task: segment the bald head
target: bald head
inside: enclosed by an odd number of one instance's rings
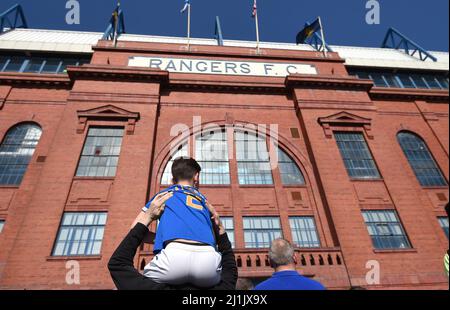
[[[277,268],[282,266],[286,266],[290,265],[295,264],[294,257],[295,252],[294,248],[287,240],[283,239],[275,239],[272,243],[269,254],[269,257],[272,264],[273,268]]]

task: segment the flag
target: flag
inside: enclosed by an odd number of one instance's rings
[[[181,13],[183,13],[187,10],[190,5],[190,0],[185,0],[185,3],[183,9],[182,8]]]
[[[255,18],[257,14],[257,0],[254,0],[254,3],[252,11],[252,17]]]
[[[115,24],[117,23],[120,9],[120,2],[119,0],[115,9],[112,14],[111,23],[112,21],[113,25],[117,25]]]
[[[302,44],[315,33],[320,30],[321,30],[321,23],[319,18],[312,23],[313,24],[308,25],[301,31],[297,34],[296,41],[297,44]]]

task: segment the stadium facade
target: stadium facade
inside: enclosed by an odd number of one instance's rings
[[[193,38],[188,51],[185,39],[123,34],[116,43],[102,39],[102,34],[51,30],[16,29],[0,34],[0,289],[114,289],[107,267],[108,259],[128,231],[132,221],[143,204],[168,183],[171,158],[189,152],[203,165],[202,190],[222,215],[234,244],[240,277],[259,281],[272,273],[267,260],[267,246],[272,238],[283,236],[297,245],[299,272],[322,282],[330,289],[448,289],[448,279],[444,273],[442,258],[448,247],[448,221],[443,207],[448,203],[449,157],[448,52],[430,52],[436,59],[423,61],[396,49],[334,46],[326,57],[309,45],[262,43],[260,54],[256,54],[255,43],[225,40],[223,47],[214,40]],[[135,258],[135,267],[141,269],[152,257],[152,244],[143,244]],[[197,147],[203,140],[228,150],[212,158]],[[247,141],[256,141],[259,149],[269,157],[253,159],[241,154],[254,151]],[[79,263],[80,285],[67,280],[67,275]],[[278,164],[272,169],[264,169],[274,154],[278,154]],[[251,128],[261,124],[266,126],[265,135],[257,134]],[[204,128],[214,123],[224,129],[212,133]],[[276,136],[279,149],[272,150],[270,142]]]

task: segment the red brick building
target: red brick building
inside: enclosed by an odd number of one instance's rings
[[[189,51],[183,39],[128,35],[122,35],[116,48],[110,41],[101,41],[101,34],[19,29],[0,34],[0,289],[114,289],[106,265],[113,251],[128,231],[132,221],[144,203],[164,186],[168,176],[164,172],[171,159],[171,145],[187,145],[178,154],[188,150],[203,164],[202,191],[219,210],[233,239],[241,277],[256,280],[269,276],[272,271],[267,264],[267,246],[271,239],[281,235],[297,244],[300,272],[321,281],[330,289],[361,287],[379,289],[448,289],[448,278],[444,275],[442,259],[448,247],[448,221],[443,208],[448,201],[449,158],[448,53],[433,52],[438,61],[420,61],[397,50],[335,46],[327,58],[307,45],[261,43],[261,53],[257,54],[252,42],[225,41],[225,46],[216,46],[214,40],[193,40]],[[260,151],[273,157],[278,153],[271,145],[272,138],[279,142],[278,164],[269,169],[269,157],[253,159],[241,154],[256,150],[247,142],[256,141]],[[197,147],[203,138],[227,150],[212,160]],[[151,245],[145,243],[136,256],[135,265],[141,269],[151,258]],[[80,284],[72,285],[65,280],[74,259],[80,265]],[[380,283],[366,282],[366,276],[378,266]],[[202,128],[213,123],[224,129],[212,135]],[[249,125],[267,125],[263,135],[257,136]]]

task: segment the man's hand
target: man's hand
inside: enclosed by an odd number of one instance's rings
[[[166,192],[158,195],[154,198],[150,205],[150,207],[147,212],[141,212],[137,217],[133,223],[131,227],[132,229],[138,223],[142,223],[143,225],[148,226],[154,221],[159,219],[164,211],[166,201],[173,196],[173,192]]]
[[[220,217],[216,210],[215,209],[212,204],[210,204],[207,200],[206,205],[212,216],[211,217],[212,220],[216,226],[217,226],[219,235],[222,235],[226,233],[225,229],[222,222],[221,223]]]

